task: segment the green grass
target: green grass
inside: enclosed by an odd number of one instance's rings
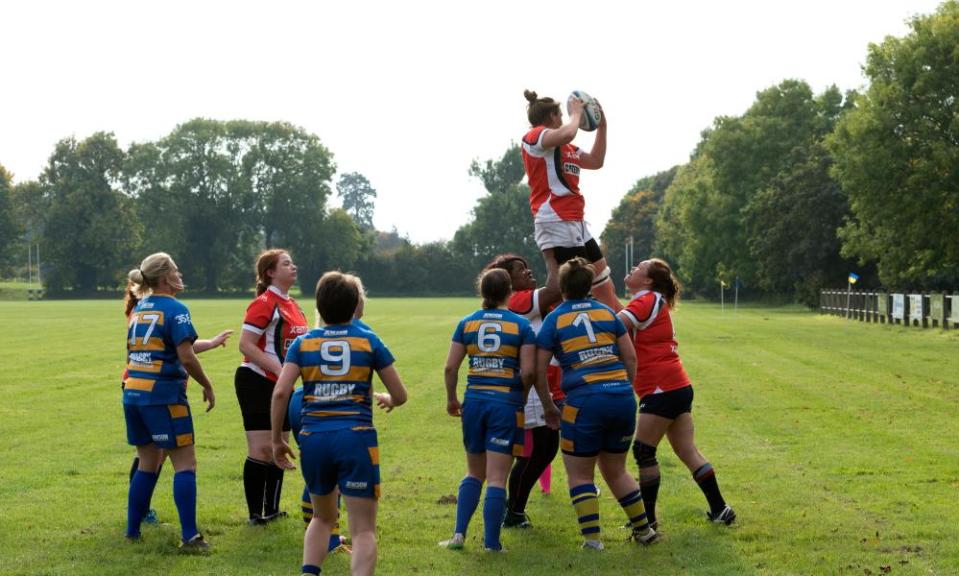
[[[38,289],[40,285],[35,282],[29,285],[26,281],[0,281],[0,301],[28,301],[28,288]]]
[[[373,299],[365,318],[390,346],[410,393],[409,405],[375,418],[380,432],[383,486],[379,520],[379,572],[383,574],[697,574],[882,574],[957,574],[959,565],[959,333],[865,324],[812,314],[796,308],[741,308],[736,316],[710,304],[684,303],[675,316],[681,354],[696,387],[695,414],[699,447],[715,467],[725,495],[740,516],[733,528],[710,526],[703,520],[704,498],[665,442],[659,450],[663,473],[659,514],[666,540],[646,550],[622,544],[622,513],[606,489],[601,497],[606,553],[588,554],[578,550],[578,534],[559,458],[554,465],[554,495],[545,498],[535,491],[528,509],[536,528],[503,534],[509,554],[493,556],[482,553],[482,517],[476,514],[464,553],[439,550],[435,543],[451,533],[456,507],[436,502],[455,491],[465,469],[458,422],[446,416],[441,369],[454,323],[476,305],[469,299]],[[208,558],[177,555],[178,525],[171,495],[171,469],[166,465],[153,501],[165,525],[145,528],[142,544],[124,541],[127,474],[133,450],[125,442],[119,387],[124,355],[122,306],[119,301],[0,302],[0,359],[3,399],[0,408],[0,574],[296,574],[300,563],[303,527],[294,514],[302,484],[298,473],[287,475],[283,506],[294,517],[266,528],[246,526],[241,475],[246,446],[231,377],[240,357],[235,344],[200,356],[218,394],[215,411],[196,414],[200,525],[216,548]],[[245,300],[187,301],[201,336],[240,326]],[[348,574],[347,557],[330,557],[324,574]],[[200,405],[195,384],[190,399]]]

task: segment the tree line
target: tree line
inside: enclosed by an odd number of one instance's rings
[[[253,285],[253,263],[257,253],[267,247],[288,247],[298,264],[301,289],[309,293],[320,275],[328,269],[354,270],[363,276],[369,289],[381,294],[431,294],[470,293],[477,270],[498,252],[515,250],[539,263],[532,236],[523,169],[518,150],[513,146],[500,161],[474,162],[469,172],[485,184],[489,193],[477,203],[474,220],[460,228],[452,241],[416,245],[396,233],[373,229],[376,190],[363,174],[342,174],[335,185],[342,207],[330,206],[336,168],[332,153],[317,136],[287,123],[195,119],[180,125],[157,142],[135,143],[123,151],[112,133],[98,132],[82,140],[70,137],[59,141],[38,179],[14,184],[12,175],[0,165],[0,276],[12,276],[26,264],[26,244],[39,245],[43,258],[42,277],[48,293],[82,295],[119,289],[124,285],[126,274],[145,254],[162,250],[173,254],[193,291],[207,293],[250,291]]]
[[[912,18],[909,35],[870,45],[864,70],[870,84],[862,93],[831,87],[817,95],[803,80],[787,80],[761,91],[744,115],[718,117],[702,134],[687,163],[638,180],[625,194],[601,237],[620,289],[626,240],[632,236],[636,261],[651,255],[665,257],[691,292],[714,295],[721,283],[754,294],[782,294],[813,305],[820,287],[844,285],[849,271],[857,271],[863,284],[912,289],[953,289],[959,285],[959,119],[959,3],[950,0],[933,14]],[[472,162],[468,174],[482,182],[487,193],[477,201],[471,217],[450,240],[417,245],[396,233],[373,229],[376,190],[361,173],[342,174],[334,186],[334,154],[313,134],[287,123],[193,119],[156,142],[137,143],[122,151],[111,133],[101,132],[79,141],[71,137],[58,142],[38,180],[16,183],[0,165],[0,276],[8,276],[24,263],[25,241],[39,245],[44,256],[43,278],[48,291],[83,294],[122,287],[126,272],[148,253],[162,249],[173,254],[194,291],[249,291],[253,284],[252,262],[258,250],[279,245],[290,249],[301,270],[300,285],[308,294],[321,272],[335,268],[359,272],[372,292],[382,294],[467,294],[478,270],[496,253],[513,252],[524,255],[542,279],[543,265],[535,245],[521,155],[514,143],[498,158]],[[329,204],[335,188],[343,207]]]
[[[952,0],[941,5],[935,14],[913,17],[908,36],[870,45],[864,72],[870,82],[864,91],[843,93],[835,86],[815,95],[806,82],[791,79],[761,91],[744,115],[718,117],[703,133],[688,162],[637,182],[616,208],[603,236],[611,263],[623,262],[626,240],[632,235],[637,258],[658,254],[670,261],[689,290],[710,295],[737,282],[746,292],[786,294],[814,306],[819,288],[845,286],[850,271],[859,273],[862,285],[915,290],[957,289],[959,281],[959,95],[959,4]]]

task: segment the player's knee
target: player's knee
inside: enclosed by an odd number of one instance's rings
[[[640,441],[635,441],[633,444],[632,449],[634,457],[640,469],[653,467],[659,465],[656,456],[657,447],[646,444]]]
[[[611,271],[610,267],[606,266],[604,270],[600,272],[594,277],[593,286],[598,286],[610,281]]]

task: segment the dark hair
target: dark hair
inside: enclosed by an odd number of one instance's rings
[[[516,254],[510,253],[505,253],[494,257],[484,268],[484,271],[494,269],[501,269],[511,273],[513,264],[516,262],[520,262],[527,268],[529,268],[529,264],[525,258]]]
[[[266,250],[259,255],[255,264],[256,280],[256,295],[258,296],[264,293],[273,281],[267,273],[275,270],[282,254],[289,254],[288,250],[276,248]]]
[[[529,90],[524,90],[524,96],[528,102],[527,109],[528,120],[531,126],[537,126],[545,124],[551,115],[560,110],[560,104],[556,101],[548,97],[542,98],[538,98],[537,93]]]
[[[483,299],[482,305],[483,309],[491,309],[496,308],[501,304],[506,301],[512,291],[511,278],[509,272],[503,269],[497,268],[483,271],[477,281],[478,290]]]
[[[562,265],[559,270],[560,289],[566,299],[584,299],[589,295],[595,273],[587,260],[581,257],[575,257]]]
[[[647,271],[647,275],[652,282],[652,287],[653,291],[661,293],[666,299],[670,308],[675,308],[678,301],[681,290],[681,285],[673,273],[669,264],[663,260],[658,258],[650,258]]]
[[[128,281],[124,299],[125,311],[124,313],[126,317],[129,317],[132,311],[141,299],[134,293],[132,282]]]
[[[351,321],[359,301],[360,295],[356,282],[350,276],[337,271],[324,273],[317,283],[315,295],[317,309],[323,322],[328,325],[344,324]]]

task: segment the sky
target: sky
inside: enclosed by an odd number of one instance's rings
[[[908,33],[907,19],[936,11],[937,0],[792,0],[524,2],[519,0],[449,1],[170,1],[162,2],[33,0],[5,4],[0,32],[0,161],[19,183],[39,176],[58,139],[73,136],[80,140],[98,131],[113,132],[121,146],[163,138],[177,125],[197,117],[291,122],[319,136],[332,153],[339,173],[361,172],[378,192],[374,222],[379,230],[395,230],[418,243],[450,239],[485,191],[468,173],[471,160],[497,159],[527,131],[524,88],[562,101],[576,88],[601,100],[609,121],[606,166],[580,178],[590,229],[598,237],[619,201],[637,179],[687,161],[702,132],[718,116],[743,114],[760,91],[789,78],[806,80],[817,94],[833,83],[843,90],[861,87],[868,44]],[[574,143],[588,150],[593,134],[580,132]]]

